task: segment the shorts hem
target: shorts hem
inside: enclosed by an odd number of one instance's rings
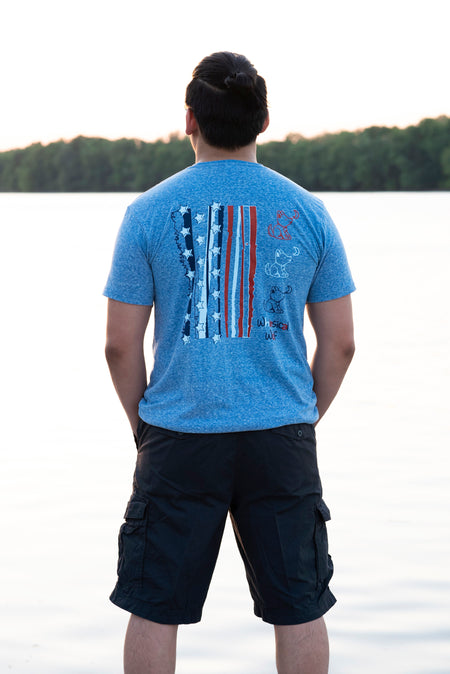
[[[263,607],[256,604],[254,606],[254,611],[255,615],[263,620],[263,621],[272,625],[292,625],[306,623],[320,618],[331,608],[336,604],[336,599],[329,589],[328,589],[318,605],[307,610],[293,608],[292,610],[284,609],[275,609]]]
[[[151,604],[135,597],[128,596],[115,589],[109,597],[110,601],[117,606],[139,617],[161,624],[179,625],[180,624],[191,624],[200,622],[202,614],[202,609],[189,612],[178,610],[168,610]]]

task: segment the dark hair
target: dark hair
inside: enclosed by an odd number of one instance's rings
[[[237,149],[253,142],[262,130],[267,114],[267,94],[265,82],[245,56],[229,52],[218,52],[206,57],[198,64],[193,73],[193,78],[187,87],[185,101],[187,106],[192,109],[202,135],[207,143],[218,148]]]

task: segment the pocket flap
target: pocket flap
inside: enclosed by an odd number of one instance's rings
[[[147,505],[145,502],[137,501],[130,501],[127,506],[126,511],[124,515],[125,519],[142,519],[145,517],[145,513]]]
[[[330,520],[331,518],[330,510],[326,504],[322,499],[317,505],[317,509],[325,522]]]

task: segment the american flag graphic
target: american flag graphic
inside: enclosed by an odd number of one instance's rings
[[[182,206],[172,213],[176,240],[185,274],[189,281],[189,292],[182,333],[183,342],[187,344],[193,339],[211,339],[216,343],[223,338],[250,338],[252,327],[257,259],[257,213],[255,206],[226,206],[214,201],[205,212],[193,212],[189,206]]]

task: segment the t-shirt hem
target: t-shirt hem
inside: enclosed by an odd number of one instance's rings
[[[356,286],[352,286],[344,291],[340,291],[336,293],[330,293],[323,295],[319,297],[308,298],[306,303],[309,304],[324,302],[342,298],[347,296],[351,294],[356,291]]]
[[[128,298],[124,298],[124,296],[117,293],[106,288],[102,294],[106,297],[113,300],[128,304],[132,304],[142,306],[153,306],[153,302],[145,302],[141,300],[134,299]]]
[[[245,424],[228,423],[216,424],[199,424],[194,426],[189,424],[180,424],[173,420],[169,420],[162,418],[157,418],[150,414],[146,414],[140,408],[139,415],[147,424],[172,431],[181,433],[204,434],[216,434],[247,432],[265,430],[296,424],[315,424],[319,416],[316,409],[314,416],[301,416],[279,419],[266,420],[260,423],[256,422]]]

